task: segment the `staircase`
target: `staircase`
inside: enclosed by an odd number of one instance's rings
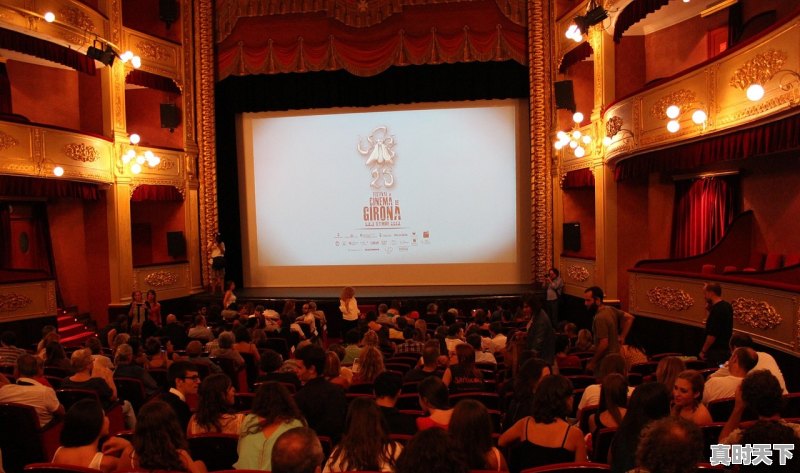
[[[57,331],[60,336],[60,342],[65,347],[73,347],[82,346],[88,338],[95,337],[95,333],[89,330],[81,320],[86,320],[88,314],[80,314],[76,307],[68,307],[59,310],[57,320]]]

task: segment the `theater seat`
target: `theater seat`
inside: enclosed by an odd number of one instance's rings
[[[187,437],[191,455],[194,460],[202,460],[205,464],[208,471],[214,471],[232,469],[234,464],[238,459],[238,454],[237,449],[239,436],[235,434],[201,434]]]
[[[701,273],[704,274],[712,274],[716,272],[716,265],[710,264],[704,264],[701,269]]]
[[[736,266],[732,266],[728,265],[730,266],[725,266],[723,270],[723,274],[730,273],[738,271],[738,269]]]
[[[569,463],[561,463],[548,465],[524,470],[520,473],[547,473],[551,472],[574,473],[590,473],[610,471],[610,466],[607,464],[588,462],[571,462]]]
[[[50,463],[32,463],[25,466],[24,471],[26,473],[97,473],[101,471],[95,469],[62,464]]]
[[[13,403],[0,403],[0,450],[4,451],[3,464],[6,472],[21,472],[24,466],[31,463],[44,462],[51,459],[59,445],[59,437],[63,423],[59,421],[54,421],[42,428],[39,423],[39,419],[34,407],[26,405]]]

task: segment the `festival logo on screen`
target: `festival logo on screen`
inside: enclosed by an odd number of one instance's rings
[[[397,156],[394,148],[397,143],[395,136],[389,134],[388,126],[380,126],[372,130],[371,134],[365,140],[359,136],[357,148],[359,154],[367,158],[365,165],[369,168],[371,177],[370,184],[371,194],[367,206],[363,206],[363,219],[365,227],[401,227],[401,214],[399,200],[395,199],[390,191],[395,184],[394,169],[394,160]]]

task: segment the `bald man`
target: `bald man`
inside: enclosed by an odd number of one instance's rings
[[[324,455],[319,439],[312,429],[305,427],[298,427],[289,430],[282,434],[276,441],[272,450],[272,473],[320,473]]]

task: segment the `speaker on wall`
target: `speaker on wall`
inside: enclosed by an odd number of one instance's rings
[[[178,19],[179,11],[179,6],[177,0],[159,0],[159,19],[165,23],[168,30],[172,24]]]
[[[580,223],[578,222],[563,223],[563,250],[575,252],[580,251],[581,247],[580,228]]]
[[[573,84],[572,80],[566,80],[562,81],[555,82],[555,87],[556,105],[557,109],[568,109],[574,113],[577,109],[574,97]]]
[[[160,105],[160,112],[161,128],[168,128],[172,132],[181,123],[180,109],[175,104],[165,103]]]
[[[173,232],[167,232],[167,245],[168,255],[174,258],[182,257],[186,256],[186,243],[183,231],[175,231]]]

